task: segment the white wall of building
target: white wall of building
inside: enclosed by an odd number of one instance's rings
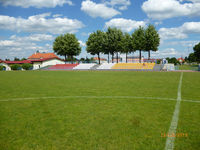
[[[44,67],[51,65],[61,64],[65,64],[64,61],[57,59],[49,59],[51,60],[47,60],[42,62],[34,62],[33,65],[33,70],[34,70]]]

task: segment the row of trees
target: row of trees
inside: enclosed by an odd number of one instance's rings
[[[159,46],[160,42],[159,34],[158,33],[153,25],[149,25],[146,29],[140,26],[139,28],[134,31],[131,35],[127,33],[123,33],[120,29],[115,28],[111,28],[109,27],[106,32],[99,30],[96,31],[91,34],[90,35],[86,43],[87,47],[86,48],[87,52],[93,55],[97,55],[99,59],[99,64],[100,62],[100,53],[107,54],[108,56],[108,63],[109,61],[109,55],[113,56],[112,57],[112,63],[113,61],[114,54],[116,54],[116,59],[118,64],[118,53],[125,53],[126,55],[126,63],[127,61],[127,54],[139,50],[139,55],[140,61],[141,63],[141,52],[144,51],[148,52],[148,59],[150,59],[150,51],[157,51]]]
[[[148,52],[149,60],[150,58],[150,51],[157,51],[159,46],[160,42],[159,34],[158,33],[153,25],[149,25],[146,29],[140,26],[139,28],[134,31],[131,35],[127,33],[123,33],[120,29],[115,28],[111,28],[109,27],[106,32],[100,31],[102,30],[98,30],[95,32],[91,33],[86,43],[87,47],[86,48],[87,52],[93,55],[97,55],[99,60],[99,65],[100,63],[100,54],[107,54],[108,56],[108,61],[109,63],[110,55],[112,56],[112,61],[113,63],[114,54],[116,54],[117,62],[118,64],[118,54],[121,53],[125,53],[126,55],[126,63],[127,61],[127,57],[128,53],[134,52],[139,49],[140,54],[139,52],[140,63],[141,61],[141,52],[144,51]],[[53,48],[54,52],[60,55],[65,57],[65,61],[68,58],[73,58],[73,56],[76,56],[80,54],[81,50],[80,44],[74,34],[72,34],[66,33],[68,34],[58,36],[55,40],[53,44]]]

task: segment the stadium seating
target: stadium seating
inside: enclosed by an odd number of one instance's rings
[[[114,63],[104,63],[100,65],[97,69],[110,69],[116,64]]]
[[[113,65],[111,69],[128,69],[143,70],[152,70],[154,68],[155,64],[156,63],[117,63],[119,64],[115,64],[114,67]]]
[[[80,64],[74,67],[75,68],[72,68],[76,70],[77,68],[77,70],[80,69],[82,70],[83,68],[83,70],[86,69],[87,70],[92,68],[90,67],[92,67],[97,64],[93,63],[90,63],[92,64]]]
[[[68,70],[72,69],[78,65],[79,64],[56,64],[56,65],[49,67],[48,70]]]

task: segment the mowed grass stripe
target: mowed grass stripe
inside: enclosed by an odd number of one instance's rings
[[[152,150],[157,149],[163,149],[165,144],[165,138],[160,137],[162,132],[167,132],[168,126],[173,110],[174,100],[167,103],[163,103],[159,101],[153,103],[151,99],[147,104],[146,100],[134,101],[130,99],[109,99],[109,101],[105,99],[85,99],[77,98],[67,100],[63,99],[50,101],[43,100],[35,101],[7,102],[0,105],[1,122],[0,127],[1,128],[0,135],[0,149],[20,149],[24,150],[33,149],[60,149],[75,150],[79,149],[83,150],[104,149],[114,150],[119,149],[146,149],[147,147]]]
[[[118,72],[92,72],[90,71],[82,72],[51,71],[38,71],[36,72],[32,71],[28,72],[0,72],[0,99],[12,98],[43,97],[55,97],[66,95],[71,96],[75,96],[79,95],[84,96],[126,96],[149,97],[157,97],[172,98],[176,99],[176,91],[179,78],[179,73],[169,72]]]

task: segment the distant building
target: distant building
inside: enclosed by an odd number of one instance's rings
[[[2,65],[6,67],[6,70],[11,70],[11,69],[10,65],[17,64],[21,64],[28,63],[33,64],[33,70],[39,69],[43,67],[59,64],[65,64],[65,62],[53,53],[39,53],[39,52],[34,54],[29,57],[28,56],[28,60],[18,61],[2,61],[1,59],[0,64],[1,65]]]
[[[176,59],[181,63],[183,63],[185,60],[181,57],[181,58]]]
[[[100,63],[106,63],[107,61],[108,60],[104,58],[100,58]],[[98,57],[95,57],[93,58],[96,63],[98,63],[99,62]]]

